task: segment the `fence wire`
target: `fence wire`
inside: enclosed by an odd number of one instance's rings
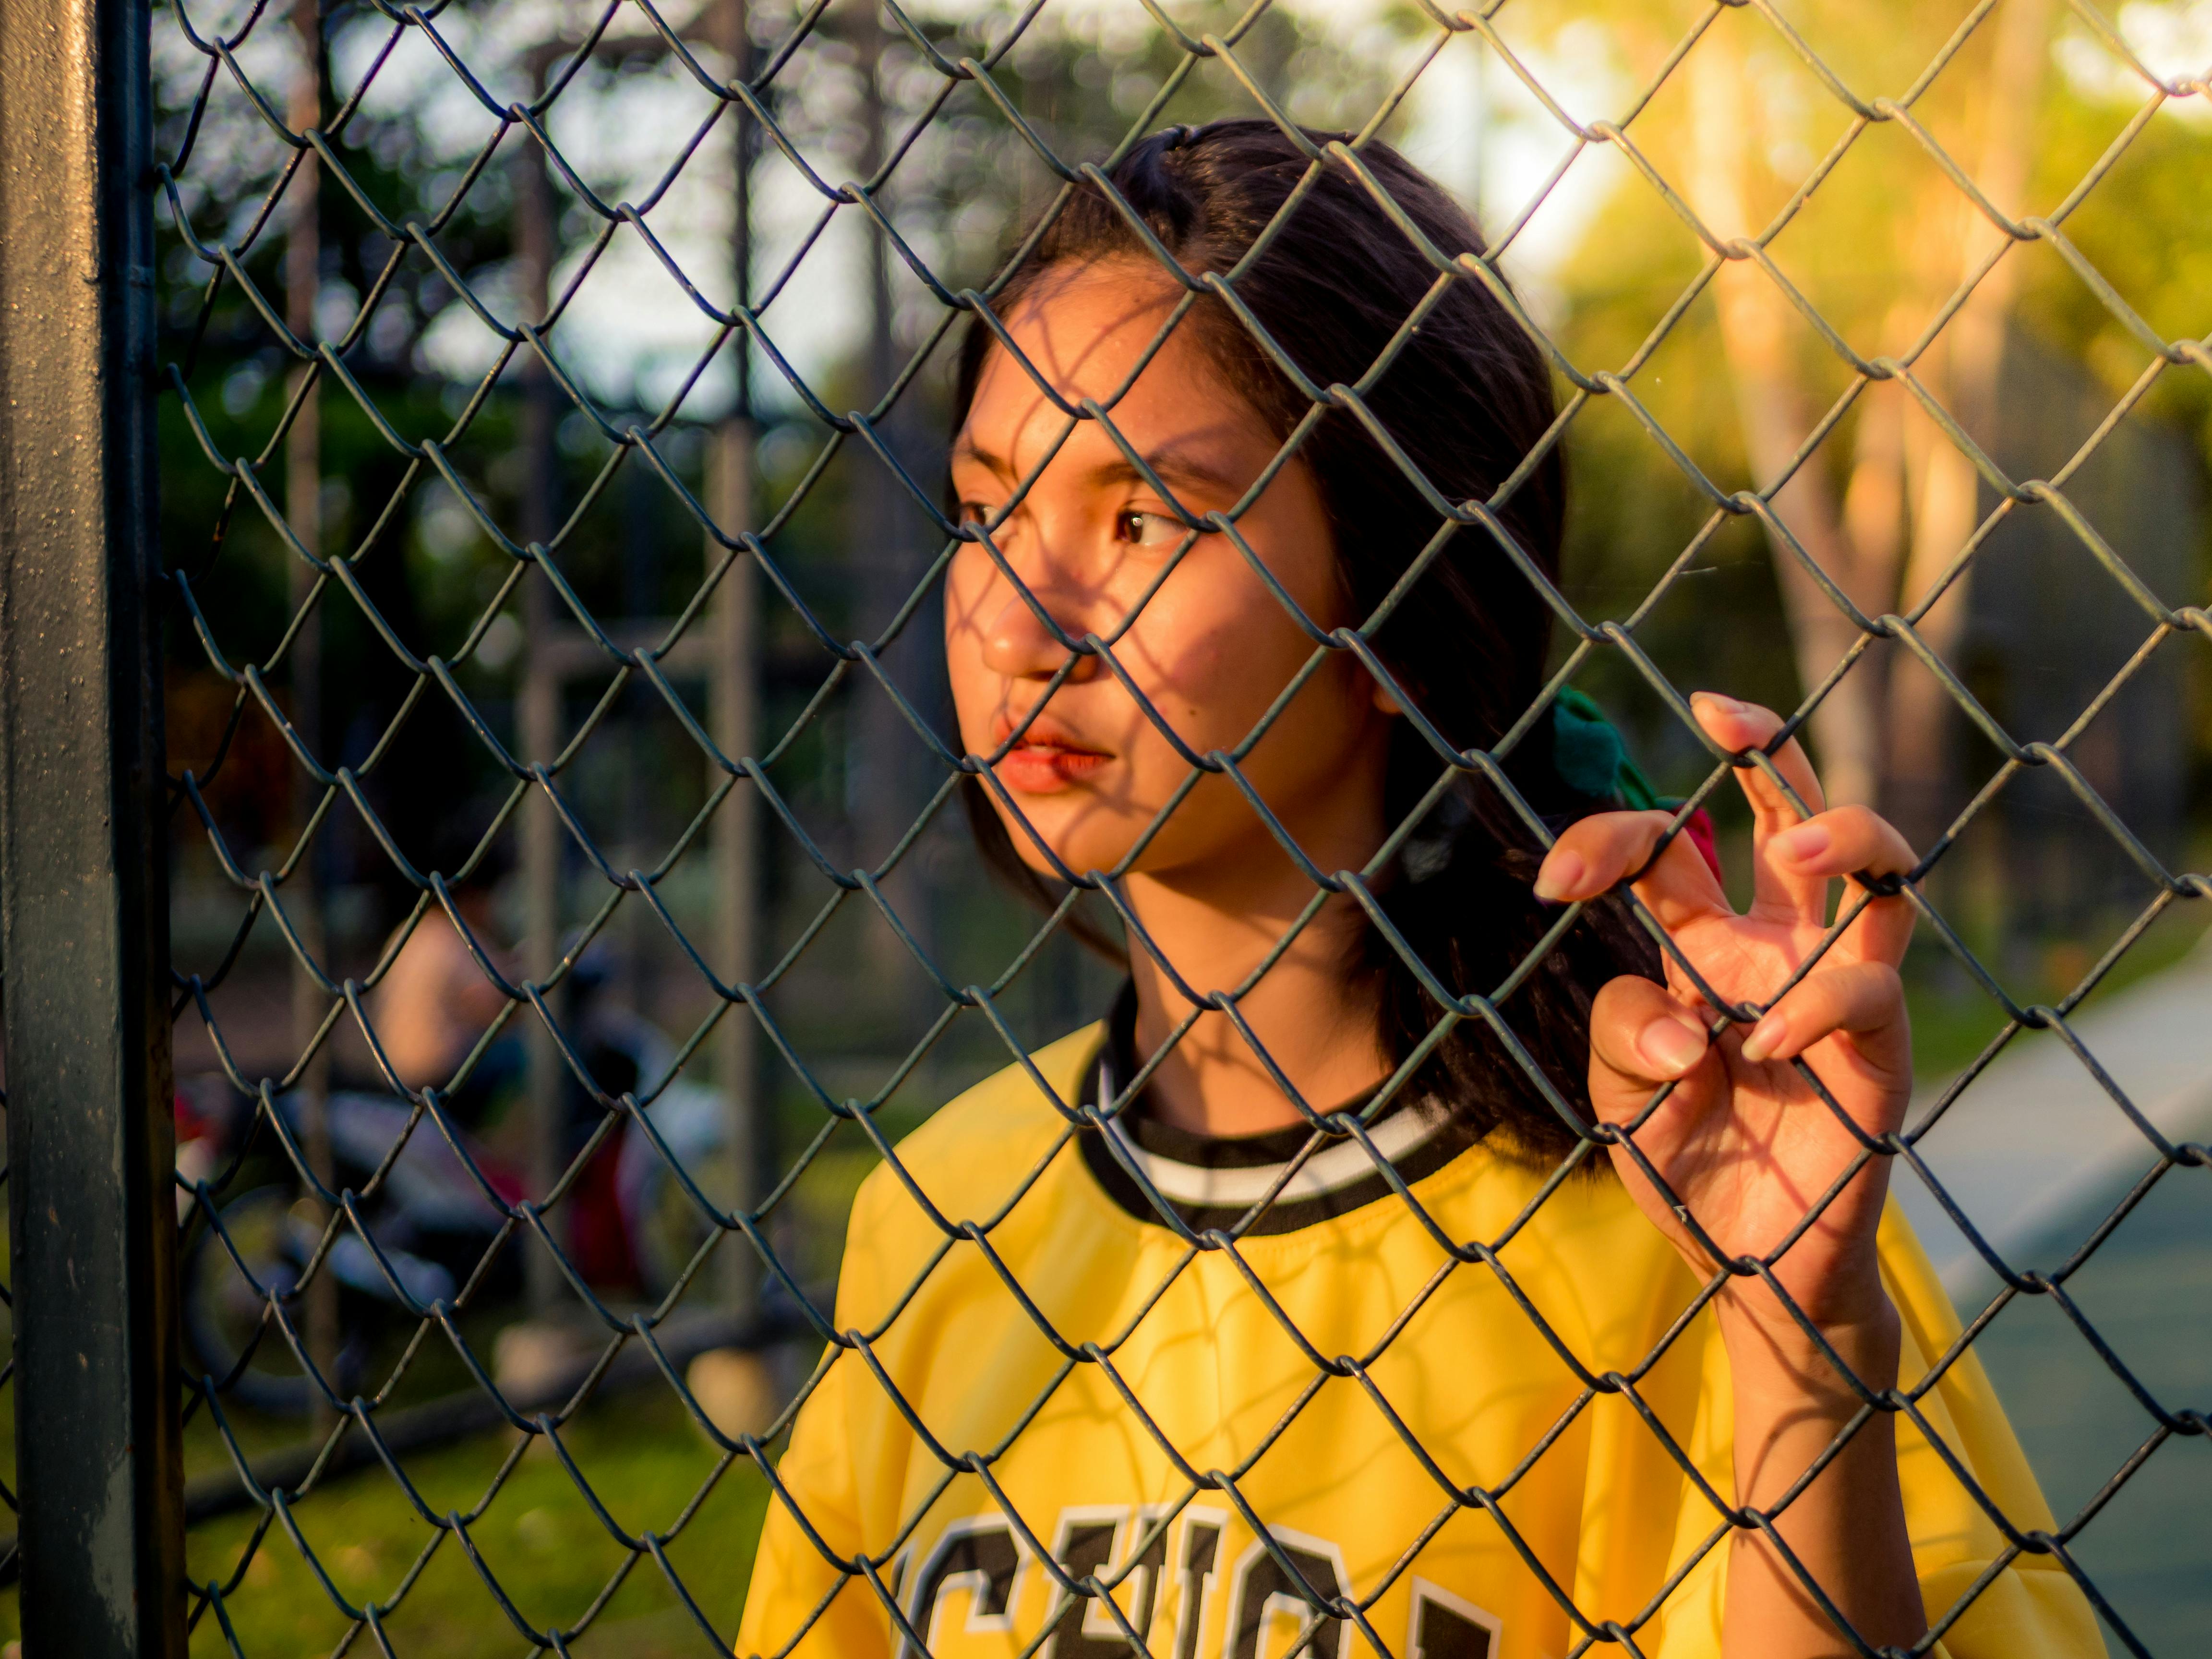
[[[225,1454],[191,1492],[197,1512],[258,1515],[224,1560],[194,1553],[194,1642],[243,1652],[240,1610],[276,1592],[261,1559],[293,1553],[308,1571],[283,1593],[313,1597],[340,1622],[335,1651],[401,1651],[410,1595],[441,1557],[465,1560],[482,1644],[570,1651],[637,1572],[660,1576],[696,1633],[691,1651],[728,1651],[731,1564],[679,1569],[674,1552],[702,1509],[750,1466],[783,1505],[775,1469],[798,1414],[836,1377],[887,1391],[933,1469],[925,1496],[860,1553],[822,1542],[843,1595],[878,1605],[890,1641],[924,1650],[936,1603],[908,1546],[956,1483],[1006,1528],[1025,1571],[1024,1651],[1190,1653],[1168,1620],[1166,1540],[1190,1571],[1198,1516],[1248,1526],[1273,1597],[1238,1651],[1408,1652],[1376,1613],[1454,1517],[1484,1515],[1556,1604],[1567,1650],[1644,1650],[1668,1597],[1711,1552],[1776,1518],[1705,1489],[1701,1538],[1638,1608],[1579,1606],[1556,1549],[1516,1523],[1515,1490],[1599,1403],[1623,1399],[1687,1481],[1692,1456],[1638,1391],[1730,1275],[1771,1276],[1772,1261],[1729,1260],[1635,1364],[1594,1371],[1519,1291],[1507,1248],[1569,1176],[1634,1129],[1577,1125],[1577,1148],[1500,1233],[1442,1232],[1370,1133],[1389,1102],[1334,1112],[1298,1105],[1312,1139],[1300,1160],[1352,1146],[1441,1248],[1441,1276],[1488,1276],[1559,1359],[1558,1417],[1486,1486],[1445,1473],[1413,1419],[1384,1411],[1377,1373],[1431,1286],[1364,1352],[1316,1347],[1246,1259],[1277,1194],[1228,1224],[1193,1231],[1139,1164],[1126,1170],[1182,1248],[1146,1307],[1211,1256],[1236,1263],[1254,1318],[1306,1357],[1310,1382],[1265,1432],[1219,1467],[1199,1467],[1116,1362],[1137,1325],[1071,1340],[996,1244],[1024,1194],[1129,1107],[1138,1089],[1051,1094],[1060,1132],[977,1213],[927,1210],[939,1241],[874,1324],[841,1325],[811,1200],[874,1157],[903,1168],[899,1115],[945,1078],[1024,1060],[1059,1005],[1035,988],[1085,894],[1117,908],[1119,871],[1074,872],[1070,899],[980,976],[951,965],[955,929],[929,883],[960,856],[956,787],[996,757],[966,752],[924,664],[946,568],[991,530],[946,518],[925,434],[950,346],[1078,191],[1184,110],[1257,115],[1279,125],[1312,172],[1387,194],[1363,157],[1425,76],[1467,53],[1518,81],[1549,112],[1560,164],[1528,200],[1488,204],[1485,255],[1425,250],[1440,284],[1503,291],[1502,261],[1589,151],[1610,150],[1695,238],[1698,263],[1625,360],[1578,362],[1520,307],[1564,390],[1545,451],[1604,408],[1623,410],[1703,505],[1704,522],[1637,605],[1584,615],[1517,548],[1502,515],[1540,450],[1488,500],[1449,500],[1400,456],[1437,525],[1488,542],[1534,581],[1567,646],[1541,696],[1490,750],[1460,752],[1431,732],[1440,787],[1454,777],[1498,790],[1547,840],[1544,820],[1515,792],[1512,756],[1560,694],[1616,671],[1686,734],[1704,776],[1675,829],[1765,755],[1719,750],[1638,634],[1731,523],[1747,520],[1843,631],[1771,747],[1811,725],[1877,650],[1914,659],[2001,758],[1900,884],[1922,926],[2002,1014],[2002,1029],[1899,1133],[1863,1139],[1902,1183],[1923,1183],[1996,1275],[1999,1288],[1907,1387],[1859,1392],[1941,1446],[1927,1406],[1990,1321],[2018,1297],[2060,1308],[2129,1389],[2140,1446],[2075,1514],[2021,1522],[1954,1470],[2002,1536],[1990,1571],[1933,1607],[1939,1641],[2015,1556],[2049,1558],[2081,1588],[2113,1640],[2146,1651],[2073,1546],[2164,1442],[2207,1429],[2202,1407],[2160,1396],[2101,1340],[2069,1282],[2169,1173],[2197,1182],[2203,1146],[2177,1143],[2101,1067],[2069,1025],[2075,1010],[2160,915],[2212,892],[2141,841],[2076,763],[2076,740],[2174,636],[2212,631],[2203,609],[2170,607],[2091,524],[2069,483],[2163,376],[2212,371],[2203,342],[2155,332],[2069,237],[2069,217],[2175,100],[2204,100],[2203,80],[2163,81],[2085,3],[2079,28],[2141,84],[2137,113],[2062,198],[2018,213],[1919,112],[1986,45],[1996,0],[1963,15],[1908,82],[1858,85],[1793,10],[1719,3],[1689,16],[1649,81],[1603,118],[1576,120],[1515,40],[1520,3],[1449,14],[1419,0],[1374,78],[1364,125],[1317,139],[1298,123],[1270,0],[1207,27],[1148,0],[1127,7],[1122,71],[1144,82],[1120,142],[1089,151],[1054,143],[1051,0],[947,23],[885,3],[600,8],[170,3],[156,14],[179,1050],[205,1076],[180,1096],[179,1218],[198,1438]],[[1000,1274],[1059,1358],[1010,1423],[1026,1425],[1071,1372],[1104,1378],[1133,1443],[1157,1449],[1176,1480],[1134,1518],[1056,1528],[1006,1498],[995,1472],[1027,1429],[973,1443],[932,1437],[878,1355],[957,1249]],[[2054,1031],[2141,1138],[2142,1177],[2057,1267],[2029,1271],[1953,1202],[1918,1146],[2018,1035]],[[2142,368],[2106,419],[2047,477],[2010,477],[1923,371],[2021,249],[2055,251],[2134,344]],[[1988,710],[1934,624],[1943,597],[2008,521],[2034,514],[2062,528],[2126,600],[2141,645],[2057,736],[2023,740]],[[2061,780],[2139,879],[2133,921],[2062,998],[2024,1004],[1931,895],[1930,882],[2031,775]],[[1832,325],[1788,264],[1785,234],[1879,134],[1902,134],[1989,234],[1947,299],[1893,343]],[[1837,434],[1881,388],[1899,388],[1970,465],[1984,511],[1912,592],[1869,605],[1800,533],[1791,482],[1830,465]],[[1759,489],[1731,488],[1669,430],[1638,374],[1722,281],[1747,280],[1816,337],[1838,388]],[[1725,222],[1639,137],[1639,119],[1702,56],[1754,37],[1809,77],[1838,135],[1763,226]],[[1432,1521],[1364,1579],[1273,1536],[1246,1490],[1328,1385],[1363,1391],[1432,1484]],[[562,1625],[517,1591],[472,1536],[548,1452],[617,1549],[584,1612]],[[620,1474],[591,1478],[568,1443],[642,1387],[675,1399],[715,1449],[694,1489],[625,1524]],[[1025,171],[1006,263],[961,276],[953,215],[920,229],[908,209],[994,169]],[[423,1541],[371,1586],[343,1553],[341,1474],[390,1484]],[[752,1421],[698,1397],[710,1352],[799,1355]],[[507,1437],[465,1494],[419,1449],[458,1428]],[[659,332],[596,303],[595,274],[666,277]],[[1433,985],[1453,1022],[1506,1020],[1534,959],[1498,987],[1456,997]],[[426,1014],[471,1010],[469,1041],[426,1060],[401,1050]],[[1379,672],[1370,641],[1396,599],[1353,628],[1310,629],[1316,663],[1350,653]],[[1406,337],[1358,385],[1308,387],[1316,410],[1359,415]],[[1012,1616],[980,1544],[950,1565],[972,1576],[973,1616]],[[1193,771],[1233,777],[1274,713]],[[641,1011],[608,989],[650,957],[662,977]],[[846,1024],[900,1031],[896,1050],[855,1059]],[[388,930],[349,919],[370,890],[398,896]],[[1473,1613],[1429,1653],[1489,1651]],[[625,818],[623,802],[660,790],[671,822]],[[1366,894],[1383,863],[1316,884]],[[1232,1010],[1250,985],[1190,988]],[[1299,367],[1263,335],[1257,348],[1304,386]],[[1166,262],[1179,287],[1234,295]]]

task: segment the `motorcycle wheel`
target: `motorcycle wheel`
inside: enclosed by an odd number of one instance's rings
[[[644,1289],[656,1300],[666,1297],[714,1229],[676,1178],[657,1163],[647,1174],[630,1221],[631,1246]],[[727,1246],[750,1251],[751,1248],[740,1237]]]
[[[288,1187],[270,1186],[247,1192],[222,1208],[222,1221],[238,1259],[210,1228],[203,1230],[184,1263],[181,1312],[185,1341],[197,1370],[220,1383],[237,1374],[222,1389],[223,1399],[273,1416],[305,1417],[322,1396],[273,1320],[267,1318],[266,1291],[289,1297],[314,1245],[313,1229],[294,1216],[295,1194]],[[367,1336],[346,1314],[349,1298],[341,1293],[341,1337],[333,1387],[342,1399],[354,1392],[368,1350]],[[287,1310],[296,1330],[300,1328],[300,1304],[294,1299]],[[252,1279],[239,1270],[241,1259]]]

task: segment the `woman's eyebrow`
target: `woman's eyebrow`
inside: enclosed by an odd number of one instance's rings
[[[1238,496],[1249,486],[1249,479],[1232,474],[1206,457],[1204,452],[1210,433],[1199,433],[1172,439],[1140,457],[1156,478]],[[1010,482],[1018,476],[1010,461],[963,436],[953,446],[949,459],[951,465],[974,464]],[[1119,452],[1091,470],[1085,481],[1096,486],[1146,482],[1143,472]]]
[[[1231,473],[1206,454],[1207,432],[1175,438],[1141,455],[1144,464],[1161,482],[1176,482],[1237,495],[1242,494],[1251,480]],[[1097,483],[1143,482],[1143,473],[1124,454],[1117,453],[1092,470],[1090,479]]]
[[[966,461],[979,465],[1005,479],[1012,479],[1014,475],[1009,464],[1004,458],[980,447],[964,433],[953,446],[949,459],[950,464],[957,465]]]

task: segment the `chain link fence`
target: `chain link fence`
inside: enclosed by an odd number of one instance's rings
[[[2083,1562],[2100,1520],[2144,1474],[2203,1445],[2203,1378],[2150,1376],[2071,1287],[2148,1204],[2203,1205],[2203,1124],[2130,1085],[2081,1012],[2211,896],[2172,781],[2188,769],[2185,665],[2207,629],[2186,501],[2197,465],[2148,417],[2199,406],[2198,314],[2180,329],[2109,274],[2102,249],[2179,235],[2144,218],[2076,231],[2145,158],[2191,154],[2209,87],[2087,5],[1985,1],[1870,31],[1850,8],[169,4],[151,15],[166,764],[189,1650],[1493,1654],[1660,1647],[1674,1611],[1788,1509],[1739,1506],[1711,1474],[1711,1431],[1680,1400],[1731,1274],[1771,1282],[1781,1254],[1660,1285],[1632,1352],[1540,1288],[1585,1176],[1641,1126],[1591,1127],[1516,1035],[1528,985],[1607,915],[1632,918],[1729,1021],[1757,1018],[1721,996],[1638,898],[1571,906],[1501,981],[1453,989],[1419,964],[1377,896],[1406,844],[1455,790],[1489,792],[1535,846],[1560,827],[1522,792],[1538,747],[1595,691],[1663,782],[1670,834],[1741,838],[1736,775],[1765,776],[1802,728],[1840,797],[1880,800],[1920,861],[1902,881],[1861,881],[1792,984],[1879,895],[1901,892],[1919,918],[1915,1006],[1951,1045],[1905,1128],[1859,1140],[1854,1170],[1881,1158],[1962,1301],[1914,1315],[1935,1334],[1841,1439],[1886,1417],[1987,1548],[1932,1590],[1923,1644],[1998,1651],[2010,1576],[2055,1575],[2115,1650],[2179,1652]],[[1289,1161],[1232,1202],[1174,1191],[1165,1165],[1103,1153],[1158,1272],[1109,1320],[1074,1314],[1037,1217],[1122,1133],[1158,1062],[1095,1070],[1116,974],[1081,947],[1099,929],[1152,949],[1113,871],[1072,870],[1041,917],[977,867],[962,795],[1018,811],[951,719],[943,641],[947,570],[1001,522],[947,514],[942,441],[963,330],[1019,354],[999,299],[1086,191],[1142,222],[1115,167],[1167,123],[1260,117],[1306,170],[1273,240],[1308,191],[1344,178],[1434,272],[1424,316],[1462,284],[1499,299],[1548,365],[1559,416],[1486,498],[1439,489],[1370,411],[1413,319],[1356,383],[1310,383],[1237,296],[1238,271],[1195,272],[1151,249],[1176,293],[1233,313],[1303,400],[1294,454],[1325,415],[1363,422],[1429,504],[1426,566],[1477,543],[1538,593],[1556,645],[1541,695],[1464,750],[1417,716],[1435,787],[1362,870],[1308,861],[1243,771],[1274,705],[1243,743],[1187,756],[1191,782],[1226,779],[1329,898],[1349,895],[1441,1010],[1433,1039],[1485,1025],[1558,1113],[1572,1150],[1460,1231],[1386,1133],[1401,1081],[1335,1110],[1291,1094],[1306,1132]],[[2057,1308],[2120,1386],[2131,1451],[2057,1514],[1958,1438],[1945,1389],[1981,1389],[1975,1347],[2017,1303]],[[1528,1395],[1480,1456],[1447,1401],[1407,1401],[1407,1350],[1438,1341],[1437,1309],[1500,1297],[1529,1333]],[[1319,1177],[1348,1164],[1425,1264],[1377,1267],[1358,1316],[1304,1294],[1271,1224]],[[1528,1519],[1533,1492],[1614,1437],[1681,1506],[1618,1520],[1643,1566],[1609,1578]],[[1975,1161],[2107,1123],[2100,1166],[2124,1172],[2053,1253]],[[896,1513],[831,1509],[779,1469],[795,1422],[874,1424]],[[1319,1535],[1285,1468],[1354,1449],[1423,1520],[1402,1538]],[[1205,1300],[1219,1342],[1262,1365],[1207,1417],[1163,1401],[1147,1318]],[[940,1104],[1011,1064],[1034,1109],[1004,1136],[1005,1167],[951,1169],[901,1145]],[[1094,1503],[1022,1462],[1024,1440],[1084,1410],[1146,1472]],[[1480,252],[1437,246],[1371,163],[1387,141],[1431,166],[1477,210]],[[1579,501],[1566,577],[1555,585],[1516,538],[1516,498],[1571,450]],[[1790,712],[1765,751],[1720,749],[1686,695],[1727,670]],[[1374,643],[1416,590],[1409,577],[1354,625],[1328,629],[1274,589],[1311,646],[1301,676],[1349,656],[1411,709]],[[2002,1119],[1950,1160],[2038,1041],[2069,1054],[2050,1116]],[[1062,636],[1054,684],[1091,664],[1134,690],[1121,634]],[[2038,295],[2073,319],[2102,379],[2037,355]],[[1873,222],[1910,204],[1917,288],[1865,253]],[[973,1340],[946,1288],[1005,1302],[994,1339]],[[1453,1562],[1515,1585],[1509,1606],[1455,1591]],[[1183,988],[1231,1015],[1261,975]],[[49,1195],[9,1188],[18,1242]],[[17,933],[9,933],[10,1048],[20,1048]]]

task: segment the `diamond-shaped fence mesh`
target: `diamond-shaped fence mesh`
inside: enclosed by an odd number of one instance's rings
[[[2161,1194],[2202,1208],[2202,1124],[2146,1096],[2076,1010],[2209,893],[2182,849],[2202,417],[2202,69],[2179,72],[2087,4],[1023,7],[177,3],[153,15],[189,1619],[194,1650],[1577,1654],[1715,1652],[1723,1565],[1760,1558],[1861,1653],[1837,1558],[1800,1553],[1790,1513],[1821,1471],[1894,1434],[1929,1634],[1954,1654],[2151,1650],[2083,1540],[2179,1445],[2204,1439],[2203,1382],[2144,1371],[2069,1288]],[[1577,950],[1644,951],[1731,1042],[1899,908],[1918,919],[1908,969],[1923,1026],[1960,1033],[1901,1126],[1865,1126],[1840,1080],[1801,1060],[1790,1109],[1841,1147],[1830,1180],[1755,1249],[1730,1249],[1661,1144],[1674,1091],[1601,1123],[1589,1114],[1552,977]],[[1731,890],[1746,890],[1738,781],[1781,822],[1811,810],[1784,745],[1804,729],[1834,799],[1881,804],[1913,849],[1903,872],[1847,883],[1788,966],[1741,985],[1625,885],[1538,917],[1492,972],[1425,953],[1402,896],[1455,811],[1535,856],[1575,817],[1531,782],[1594,744],[1611,764],[1595,693],[1662,782],[1665,860],[1716,829]],[[2117,1385],[2106,1409],[2129,1446],[2049,1513],[2012,1451],[1974,1355],[2017,1305],[2039,1302]],[[1909,1350],[1893,1386],[1819,1336],[1790,1269],[1885,1170],[1962,1298],[1893,1279]],[[1849,1407],[1779,1480],[1731,1475],[1713,1304],[1764,1285],[1803,1328]],[[1417,988],[1418,1033],[1355,1096],[1276,1054],[1269,982],[1307,970],[1312,939],[1363,929],[1379,978]],[[1308,686],[1387,699],[1417,785],[1364,842],[1301,841],[1321,821],[1273,783]],[[1132,743],[1167,752],[1178,774],[1098,858],[1008,768],[1060,766],[1083,748],[1030,729],[1067,687],[1119,695]],[[1199,963],[1162,943],[1178,814],[1243,815],[1305,901]],[[1133,1127],[1156,1114],[1181,1042],[1237,1048],[1288,1105],[1295,1146],[1226,1167],[1180,1162]],[[1079,604],[1032,526],[1056,455],[1119,458],[1161,538],[1152,576]],[[1303,586],[1261,521],[1329,446],[1370,456],[1372,500],[1401,499],[1374,585]],[[1271,386],[1273,453],[1225,490],[1146,447],[1138,389],[1205,362]],[[1467,477],[1431,476],[1478,411],[1514,387],[1411,409],[1393,387],[1477,313],[1550,380],[1553,407]],[[1519,619],[1461,654],[1548,654],[1532,694],[1486,711],[1440,708],[1396,644],[1450,579]],[[1052,351],[1039,263],[1090,224],[1149,298],[1118,385]],[[1252,632],[1212,646],[1246,723],[1215,731],[1157,653],[1201,553],[1256,594]],[[1420,283],[1347,367],[1313,343],[1367,337],[1250,295],[1287,257],[1379,270],[1386,251]],[[1030,390],[994,499],[956,510],[942,487],[963,342]],[[1281,186],[1204,254],[1146,191],[1175,155],[1272,145]],[[1517,1140],[1438,1139],[1428,1061],[1455,1042],[1542,1121]],[[2125,1176],[2095,1217],[2038,1255],[2012,1225],[2034,1149]],[[951,648],[1036,659],[997,726],[955,716]],[[1141,1048],[1092,1030],[1117,981],[1079,935],[1119,942],[1159,1009]],[[1787,714],[1764,746],[1711,735],[1687,695],[1711,686]],[[1639,1170],[1709,1265],[1701,1275],[1658,1245],[1620,1193]],[[1036,912],[991,887],[969,823],[1028,852]],[[2038,1118],[2006,1066],[2060,1048],[2063,1107]],[[1395,156],[1427,164],[1475,213],[1485,239],[1438,240],[1453,222]],[[1572,462],[1565,571],[1540,524]]]

